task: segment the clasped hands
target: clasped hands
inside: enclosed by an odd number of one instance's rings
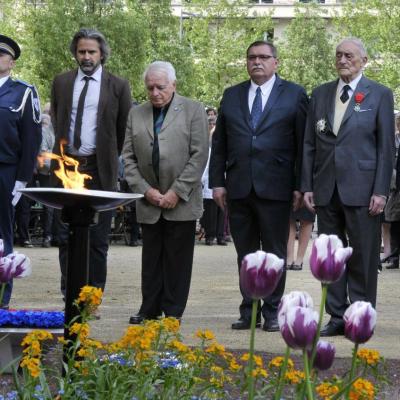
[[[168,190],[165,194],[161,194],[158,189],[151,188],[146,191],[144,195],[147,201],[148,201],[153,205],[161,208],[168,209],[174,209],[177,204],[179,200],[179,196],[172,190]]]

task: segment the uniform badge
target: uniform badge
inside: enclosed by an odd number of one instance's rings
[[[365,97],[365,94],[361,92],[356,92],[354,96],[355,102],[356,103],[354,107],[354,111],[359,112],[360,112],[361,108],[360,106]]]

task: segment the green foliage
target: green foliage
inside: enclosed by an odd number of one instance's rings
[[[16,0],[14,10],[7,10],[7,18],[22,29],[19,35],[14,35],[23,48],[23,53],[19,61],[16,73],[38,86],[42,99],[48,99],[50,90],[51,82],[55,75],[77,66],[69,50],[69,46],[74,33],[83,27],[95,28],[103,32],[109,43],[112,50],[112,54],[107,65],[111,71],[129,79],[134,90],[138,90],[138,82],[136,78],[144,67],[144,50],[141,44],[141,37],[145,22],[135,8],[126,8],[123,0],[116,0],[110,3],[85,0],[72,0],[67,2],[60,0],[48,0],[44,5],[27,7],[24,0]]]
[[[172,15],[170,0],[68,0],[38,0],[29,2],[29,7],[26,0],[0,0],[0,7],[2,11],[1,32],[13,36],[21,45],[23,51],[13,75],[37,85],[43,102],[48,100],[52,79],[60,72],[76,67],[76,63],[68,48],[74,33],[81,27],[93,27],[104,33],[110,45],[112,53],[107,65],[110,71],[129,80],[134,98],[139,101],[145,101],[146,95],[142,80],[142,74],[147,64],[155,60],[168,60],[176,67],[179,93],[195,98],[210,106],[216,106],[225,88],[248,78],[245,65],[245,50],[251,42],[269,37],[274,28],[271,16],[249,15],[248,0],[193,0],[185,2],[180,16]],[[280,75],[304,86],[308,92],[320,84],[336,77],[333,55],[335,44],[341,37],[356,36],[361,38],[367,46],[370,61],[366,69],[366,75],[390,87],[396,92],[397,108],[400,108],[400,63],[398,59],[400,52],[400,3],[396,0],[348,0],[343,2],[343,12],[335,17],[333,26],[329,23],[318,4],[313,3],[297,7],[294,19],[289,23],[282,39],[276,43],[280,54]]]
[[[245,53],[249,44],[256,40],[262,40],[268,32],[272,30],[272,19],[268,16],[258,17],[257,15],[247,18],[248,9],[247,2],[240,0],[231,1],[223,0],[193,0],[187,8],[183,17],[183,38],[189,42],[192,50],[191,56],[194,61],[194,73],[193,78],[197,81],[193,92],[193,96],[208,105],[217,105],[225,88],[248,78],[245,66]]]
[[[285,78],[293,81],[305,87],[308,93],[311,93],[312,89],[319,85],[336,77],[334,65],[334,55],[333,50],[334,46],[328,28],[327,22],[323,17],[321,9],[317,4],[313,3],[297,7],[295,11],[295,17],[288,26],[283,39],[280,44],[280,74]]]
[[[366,68],[366,75],[371,78],[391,88],[395,93],[396,107],[400,108],[400,64],[399,60],[400,48],[400,4],[398,0],[363,0],[351,1],[347,0],[344,4],[343,11],[343,16],[336,18],[335,23],[337,29],[341,37],[351,36],[355,36],[363,40],[366,46],[369,58],[369,62]]]

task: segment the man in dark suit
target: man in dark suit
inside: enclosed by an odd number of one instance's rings
[[[354,38],[349,38],[341,41],[336,49],[336,68],[340,79],[322,85],[314,90],[312,95],[305,134],[301,188],[304,193],[304,202],[309,209],[317,212],[319,233],[338,235],[345,245],[350,244],[353,248],[353,254],[348,263],[346,272],[338,282],[329,285],[326,308],[331,317],[329,322],[320,333],[324,336],[340,335],[344,333],[343,315],[349,304],[359,300],[368,301],[375,307],[377,287],[377,265],[379,265],[381,221],[380,215],[384,208],[389,189],[393,166],[394,146],[393,96],[391,90],[364,77],[362,72],[367,60],[367,55],[361,40]]]
[[[276,48],[268,42],[258,41],[250,45],[247,51],[247,69],[251,79],[227,89],[224,93],[213,137],[209,177],[214,199],[220,207],[224,208],[227,201],[231,232],[237,253],[239,269],[243,258],[246,254],[262,249],[285,259],[288,235],[290,208],[293,200],[294,207],[298,207],[301,196],[299,190],[300,159],[308,101],[304,88],[282,79],[276,73],[278,62]],[[278,331],[277,309],[284,290],[286,277],[285,272],[274,293],[264,300],[261,311],[265,321],[262,329],[269,331]],[[252,301],[242,293],[243,298],[240,308],[240,319],[232,325],[232,329],[249,329],[250,323]],[[258,325],[261,318],[258,314]]]
[[[17,43],[13,39],[0,34],[0,133],[1,137],[0,144],[0,237],[3,241],[5,255],[13,253],[13,234],[14,208],[20,200],[21,194],[18,190],[24,188],[31,180],[41,141],[40,114],[40,105],[35,88],[31,85],[21,81],[12,79],[10,75],[21,52]],[[12,281],[7,283],[0,307],[7,309],[11,297]]]
[[[118,157],[121,152],[124,140],[127,117],[131,106],[131,98],[129,82],[111,74],[103,67],[109,55],[109,48],[103,35],[98,30],[82,29],[75,34],[70,46],[70,49],[80,68],[58,75],[53,81],[51,97],[51,113],[55,136],[54,152],[60,154],[60,142],[66,142],[65,152],[80,162],[79,171],[92,176],[91,180],[86,181],[89,189],[104,190],[116,190],[118,178]],[[90,285],[104,289],[106,281],[108,242],[112,215],[109,211],[99,213],[98,223],[90,229],[89,281]],[[59,256],[62,275],[61,282],[61,291],[65,292],[68,229],[61,224],[59,231]]]

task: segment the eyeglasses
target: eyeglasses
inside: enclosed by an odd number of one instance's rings
[[[276,58],[274,56],[270,55],[248,55],[247,58],[248,61],[254,61],[258,58],[263,61],[267,61],[272,58]]]

